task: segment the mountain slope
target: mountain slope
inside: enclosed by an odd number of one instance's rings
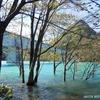
[[[98,37],[96,33],[85,21],[81,20],[76,24],[75,22],[75,24],[70,26],[68,29],[71,29],[69,28],[74,27],[68,32],[66,32],[66,34],[63,38],[56,46],[57,47],[64,49],[68,52],[66,53],[70,53],[73,52],[73,56],[74,55],[77,57],[75,58],[79,60],[77,61],[91,61],[95,60],[96,61],[100,61],[100,52],[99,54],[100,48],[100,44],[99,46],[100,42],[100,37]]]
[[[71,31],[67,32],[66,33],[66,34],[63,38],[56,46],[59,47],[64,48],[65,46],[63,45],[67,44],[68,40],[70,43],[70,44],[74,45],[73,44],[75,45],[80,39],[84,37],[88,39],[90,38],[94,38],[92,39],[96,38],[96,33],[85,21],[81,20],[78,22],[77,22],[69,27],[69,28],[67,29]],[[70,29],[71,27],[72,29],[70,30]],[[59,37],[60,39],[60,36]]]

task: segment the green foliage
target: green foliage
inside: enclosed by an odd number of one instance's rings
[[[24,49],[23,52],[23,57],[25,61],[29,61],[30,59],[29,53],[29,49]]]
[[[59,7],[59,4],[57,0],[51,0],[51,2],[46,2],[44,6],[47,7],[52,7],[54,10],[58,5]]]
[[[60,25],[66,27],[67,27],[73,23],[73,21],[77,20],[76,19],[75,16],[71,14],[67,14],[63,12],[61,12],[59,13],[54,15],[52,19],[52,22],[58,25]]]
[[[0,96],[2,99],[3,100],[10,100],[13,96],[12,91],[12,87],[8,86],[4,86],[3,84],[0,84]]]
[[[56,61],[59,61],[60,59],[60,54],[58,53],[53,54],[55,53],[52,51],[52,50],[48,50],[48,51],[41,55],[40,58],[41,61],[53,61],[54,57]],[[29,51],[28,49],[24,49],[23,52],[23,57],[25,61],[29,61],[30,60]],[[44,51],[43,49],[42,52]]]
[[[60,59],[60,54],[58,53],[53,54],[55,53],[52,51],[52,50],[48,50],[47,52],[41,55],[40,60],[43,61],[53,61],[54,57],[56,61],[59,61]]]

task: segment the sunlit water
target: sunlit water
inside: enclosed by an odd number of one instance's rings
[[[26,84],[22,84],[21,82],[21,78],[19,75],[19,70],[17,66],[13,66],[9,65],[9,66],[5,63],[3,62],[2,68],[0,76],[0,83],[5,83],[3,84],[13,86],[13,96],[12,100],[83,100],[87,98],[92,98],[88,100],[93,100],[97,98],[97,100],[100,100],[100,72],[98,69],[97,71],[94,78],[92,77],[86,81],[84,79],[80,79],[82,75],[82,73],[79,68],[76,75],[75,80],[72,79],[72,76],[71,71],[67,71],[66,80],[66,82],[63,82],[63,66],[62,64],[58,66],[56,71],[56,75],[53,75],[53,64],[54,63],[50,62],[41,63],[41,70],[39,76],[37,85],[36,85],[33,87],[27,87]],[[28,62],[25,62],[25,80],[27,83],[29,68]],[[84,66],[84,64],[81,64],[81,66]]]

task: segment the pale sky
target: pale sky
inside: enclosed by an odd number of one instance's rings
[[[11,21],[11,22],[8,26],[6,30],[14,33],[20,34],[20,28],[21,26],[19,22],[20,20],[21,22],[20,18],[19,20],[13,21]],[[24,36],[28,36],[29,38],[30,31],[30,27],[28,26],[30,23],[30,18],[29,17],[25,19],[24,18],[24,23],[28,24],[28,25],[23,27],[23,34]],[[74,10],[68,9],[70,10],[66,11],[68,14],[72,13],[73,14],[79,19],[80,19],[84,16],[85,16],[87,15],[82,12],[72,11]]]
[[[14,33],[20,34],[20,26],[21,28],[19,21],[21,20],[19,19],[15,21],[12,21],[8,26],[6,30]],[[66,11],[66,13],[75,15],[78,20],[79,18],[79,20],[83,18],[89,14],[85,11],[80,11],[77,9],[78,10],[73,9],[75,10],[71,9],[68,9],[68,10],[64,10],[64,13]],[[24,24],[29,24],[25,26],[23,28],[23,35],[27,37],[30,37],[30,27],[28,26],[30,23],[30,18],[26,18],[25,20],[24,18]],[[87,8],[92,12],[96,10],[98,8],[94,5],[96,4],[94,4],[91,6]],[[88,3],[86,2],[91,0],[84,0],[85,3]],[[94,1],[98,1],[99,4],[100,2],[100,0],[96,0]],[[90,24],[91,28],[92,27],[94,26]],[[92,8],[93,6],[94,10],[90,8]],[[94,30],[99,31],[97,29]]]
[[[20,19],[15,21],[11,21],[11,23],[8,26],[7,28],[6,31],[12,32],[17,34],[20,34],[21,24],[20,23],[21,20]],[[30,37],[30,28],[29,25],[25,25],[23,26],[23,29],[22,28],[23,32],[22,32],[23,36]],[[24,19],[24,24],[27,24],[27,22],[28,20],[31,21],[28,18]],[[25,21],[26,19],[27,21]],[[26,23],[25,22],[26,22]]]

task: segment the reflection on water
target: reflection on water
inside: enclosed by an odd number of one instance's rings
[[[31,100],[38,99],[39,95],[37,92],[36,94],[35,88],[35,86],[33,90],[33,87],[27,87],[27,91],[28,89],[27,93],[28,99]],[[35,95],[37,94],[37,96]],[[38,91],[38,88],[37,89]]]
[[[67,71],[67,82],[63,82],[63,70],[62,65],[59,65],[57,69],[56,75],[54,77],[53,72],[53,64],[51,63],[45,63],[42,69],[41,70],[39,77],[39,80],[37,84],[33,87],[27,87],[26,84],[22,84],[21,81],[21,77],[19,75],[19,71],[17,66],[8,66],[3,65],[2,70],[0,76],[0,83],[4,83],[4,84],[13,86],[13,92],[14,98],[13,96],[12,100],[84,100],[84,97],[89,96],[94,96],[99,95],[98,99],[100,96],[100,77],[99,73],[100,71],[98,71],[97,76],[94,78],[91,77],[88,81],[81,80],[79,77],[81,76],[81,72],[79,70],[77,77],[76,75],[76,80],[72,80],[72,76],[69,71],[68,73]],[[28,67],[28,64],[26,61],[25,66],[25,78],[27,82],[29,69]],[[91,100],[93,99],[94,100],[94,98],[92,97]]]

